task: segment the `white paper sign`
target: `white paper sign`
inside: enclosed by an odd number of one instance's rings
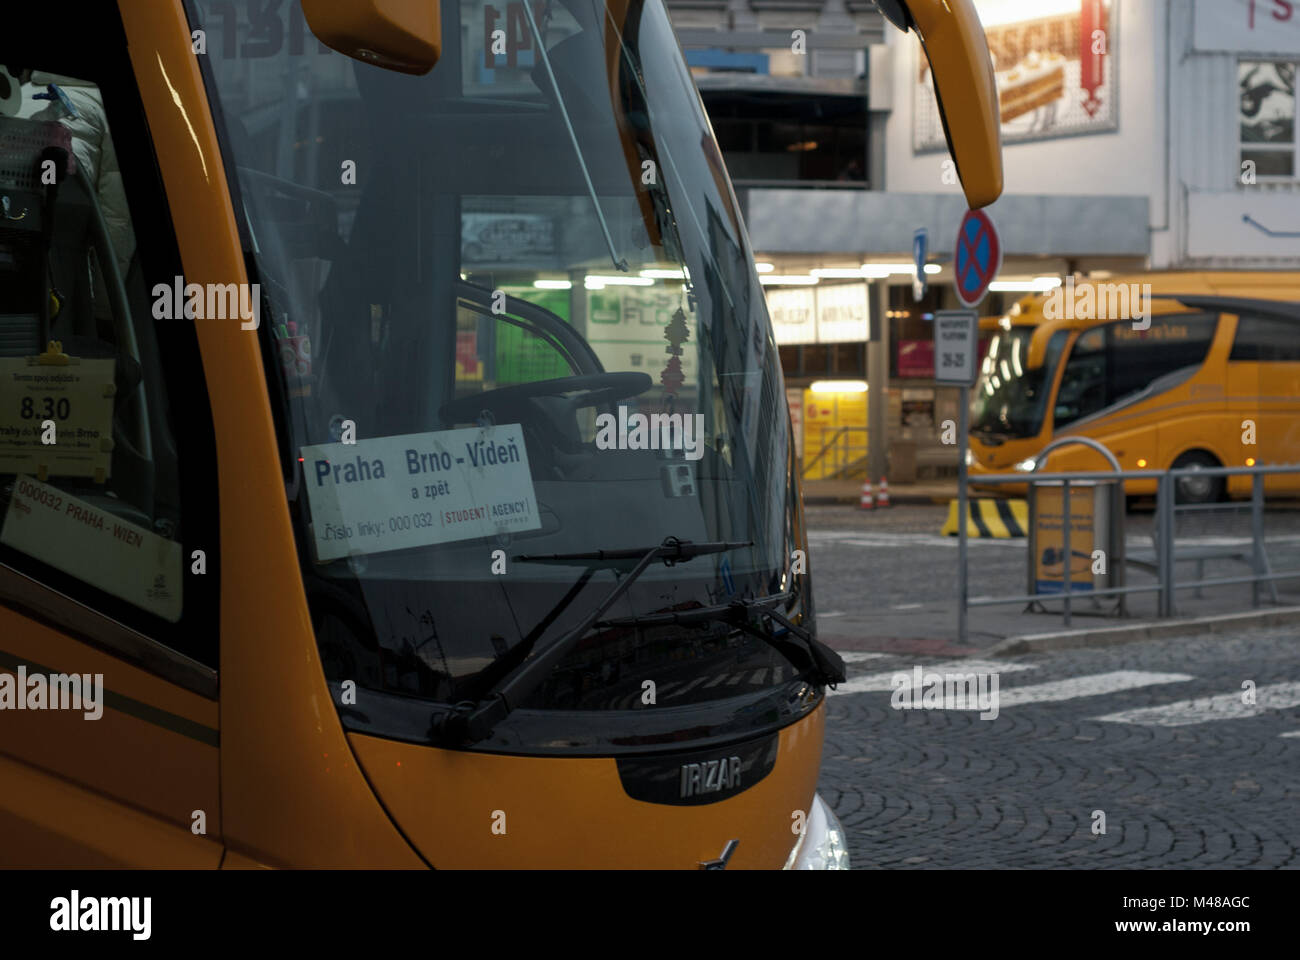
[[[487,428],[471,428],[361,440],[354,444],[336,443],[304,446],[301,451],[318,561],[325,561],[355,554],[375,553],[540,528],[541,524],[520,424],[505,424]]]
[[[93,477],[98,482],[104,482],[110,474],[114,399],[114,359],[79,359],[67,365],[40,365],[23,358],[4,358],[0,360],[0,473]],[[48,445],[41,440],[45,421],[54,423],[54,443]]]
[[[866,283],[837,284],[816,288],[817,314],[817,339],[819,343],[856,342],[867,341],[869,332],[868,289]]]
[[[813,290],[806,288],[780,289],[768,288],[764,290],[776,342],[780,345],[791,344],[810,344],[817,342],[816,317],[816,302]]]
[[[970,386],[975,382],[975,361],[977,341],[977,317],[975,311],[953,310],[949,311],[937,311],[934,316],[934,378],[937,382]]]
[[[19,476],[16,481],[0,541],[72,576],[169,621],[178,622],[182,609],[182,546],[31,477]]]

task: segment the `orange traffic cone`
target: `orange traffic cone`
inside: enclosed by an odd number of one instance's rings
[[[872,510],[874,507],[874,502],[872,490],[872,485],[869,480],[865,480],[862,485],[860,499],[860,509],[867,510]]]
[[[882,507],[888,507],[891,505],[890,501],[887,477],[882,477],[879,492],[877,496],[877,506]]]

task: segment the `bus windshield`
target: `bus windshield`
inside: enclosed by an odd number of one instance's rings
[[[1067,335],[1066,331],[1058,331],[1050,338],[1043,365],[1032,369],[1027,366],[1027,357],[1035,327],[1018,326],[997,333],[992,339],[982,365],[981,374],[972,393],[971,408],[971,432],[987,440],[1025,438],[1037,436],[1042,427],[1047,401]]]
[[[555,555],[656,546],[667,537],[743,545],[644,573],[606,616],[613,621],[762,597],[790,589],[790,450],[782,378],[763,298],[725,170],[661,0],[442,1],[442,58],[424,77],[385,71],[329,51],[307,31],[298,4],[193,0],[191,17],[207,36],[206,77],[262,303],[262,341],[285,441],[286,481],[308,597],[328,677],[385,693],[450,703],[482,695],[486,668],[523,644],[558,635],[581,621],[633,562],[555,559]],[[798,682],[793,664],[763,639],[706,618],[690,627],[597,624],[524,707],[581,710],[696,704]],[[642,697],[647,679],[657,683],[657,700]]]

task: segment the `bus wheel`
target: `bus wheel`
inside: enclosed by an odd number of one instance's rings
[[[1176,494],[1175,498],[1177,503],[1211,503],[1222,500],[1225,483],[1224,477],[1187,475],[1176,479]],[[1214,468],[1222,466],[1213,455],[1203,451],[1188,451],[1179,456],[1172,465],[1174,469],[1189,468]]]

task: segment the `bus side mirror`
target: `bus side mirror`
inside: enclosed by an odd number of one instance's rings
[[[878,0],[877,5],[884,16],[901,29],[915,28],[930,65],[934,91],[949,148],[969,206],[974,210],[994,202],[1002,193],[1003,179],[1000,133],[1001,115],[993,68],[985,34],[971,0]]]
[[[441,50],[440,0],[301,0],[304,16],[313,34],[326,45],[348,56],[366,63],[409,74],[425,74],[437,63]]]

